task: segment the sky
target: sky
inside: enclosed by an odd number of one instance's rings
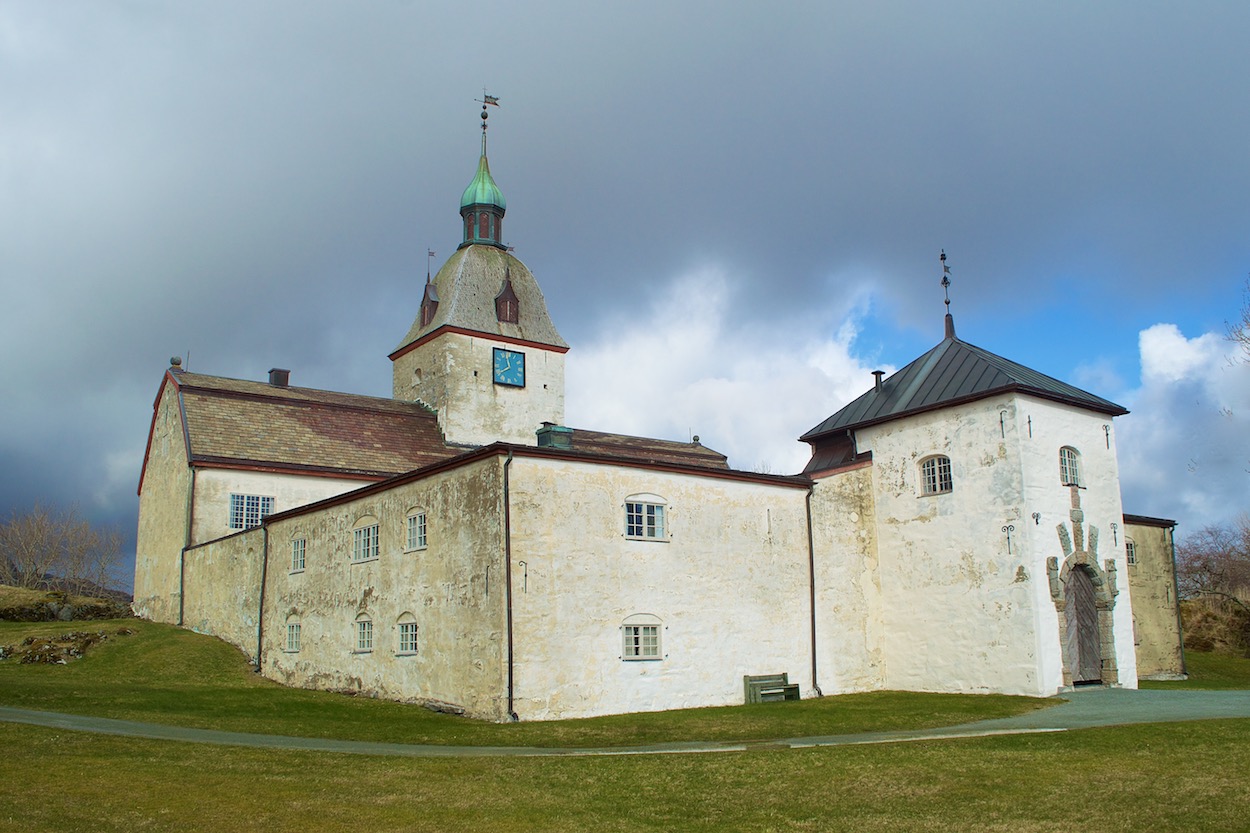
[[[567,342],[567,425],[705,443],[742,469],[794,474],[808,455],[796,438],[872,385],[871,370],[896,370],[942,339],[941,250],[949,255],[951,308],[960,338],[1125,405],[1116,427],[1125,511],[1178,520],[1178,538],[1250,510],[1250,363],[1225,334],[1245,305],[1250,261],[1250,5],[1243,2],[785,2],[477,3],[321,0],[198,3],[2,0],[0,25],[0,519],[39,503],[77,506],[91,521],[120,528],[133,552],[138,480],[154,397],[172,355],[196,372],[262,381],[271,367],[290,368],[294,385],[390,396],[392,352],[416,315],[431,249],[436,269],[460,241],[459,196],[477,168],[482,91],[500,98],[488,131],[491,169],[509,204],[504,237],[539,280],[554,320]]]

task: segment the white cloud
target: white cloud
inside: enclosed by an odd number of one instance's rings
[[[1236,347],[1214,332],[1188,339],[1175,324],[1157,324],[1140,332],[1141,386],[1125,399],[1133,413],[1122,419],[1117,433],[1125,511],[1169,517],[1180,521],[1180,538],[1206,525],[1230,521],[1250,506],[1250,389],[1250,365],[1239,361]]]
[[[680,277],[654,296],[638,317],[619,319],[601,329],[602,337],[569,352],[567,420],[571,426],[685,441],[697,435],[703,444],[729,455],[731,467],[796,474],[807,460],[809,448],[796,438],[871,385],[870,371],[851,352],[862,307],[834,322],[834,311],[783,332],[730,326],[731,306],[742,302],[721,271],[709,268]]]

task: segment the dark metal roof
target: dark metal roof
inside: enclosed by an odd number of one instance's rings
[[[868,391],[803,435],[800,440],[810,441],[831,433],[849,430],[948,405],[979,399],[1006,391],[1017,391],[1114,416],[1128,414],[1127,410],[1112,402],[960,340],[951,335],[925,354],[884,380],[882,387]]]

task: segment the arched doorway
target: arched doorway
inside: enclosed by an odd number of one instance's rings
[[[1065,655],[1067,659],[1073,685],[1102,683],[1101,637],[1094,576],[1086,565],[1078,565],[1071,568],[1064,581],[1064,596],[1067,602],[1066,611]]]

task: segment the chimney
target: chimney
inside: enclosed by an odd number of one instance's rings
[[[274,368],[269,370],[269,384],[276,387],[288,387],[290,371],[287,369]]]
[[[539,447],[552,448],[566,450],[572,450],[573,429],[548,422],[543,422],[537,432],[537,443]]]
[[[879,370],[875,370],[871,372],[875,379],[874,386],[874,390],[878,392],[883,391],[883,381],[884,371]]]

